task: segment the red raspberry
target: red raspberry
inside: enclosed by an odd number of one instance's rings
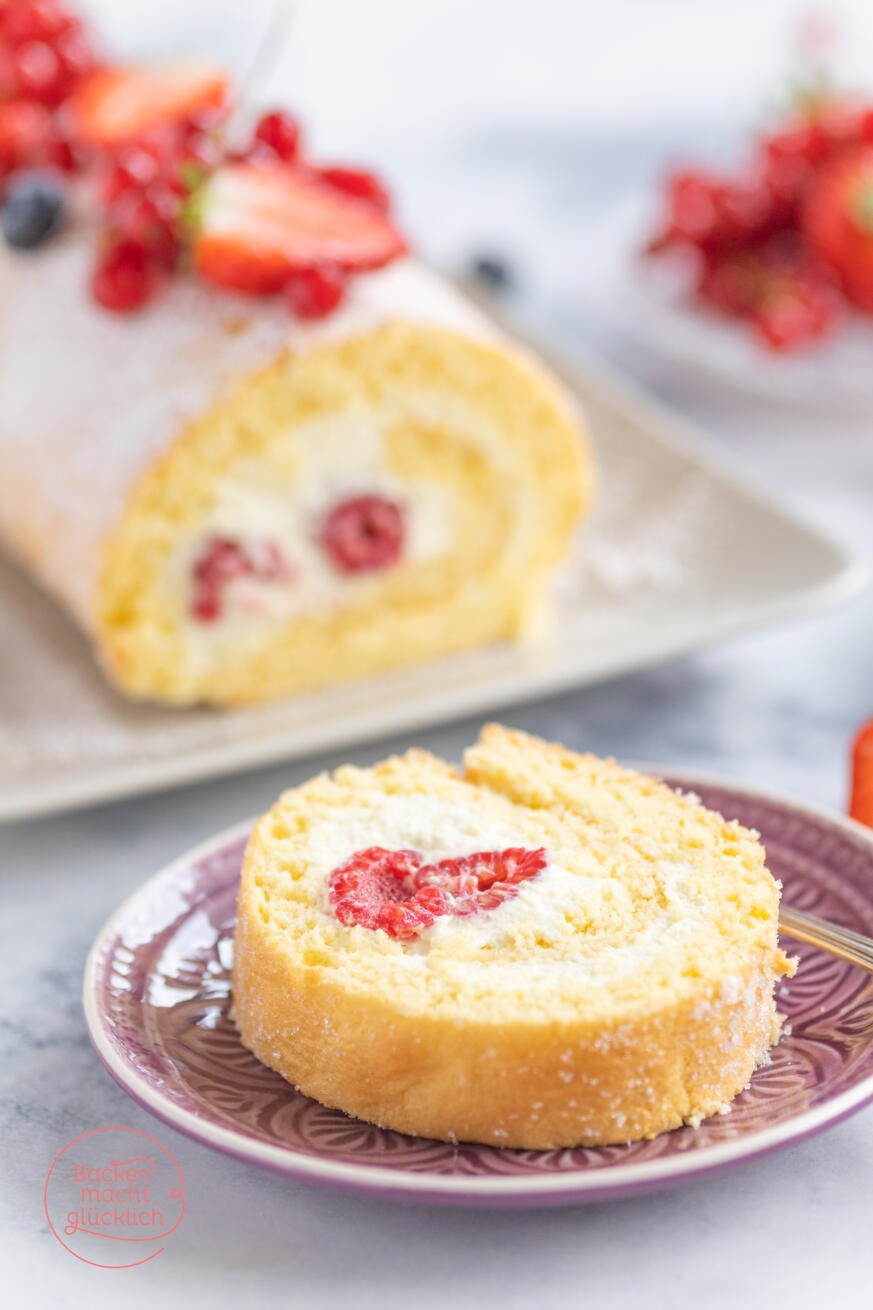
[[[475,877],[479,889],[488,888],[498,882],[514,885],[521,883],[538,873],[545,865],[545,853],[543,849],[531,850],[524,848],[508,848],[502,851],[482,852],[442,862],[437,867],[451,868],[458,876]]]
[[[422,868],[413,879],[415,886],[439,886],[447,889],[453,899],[453,914],[463,916],[494,908],[514,893],[516,885],[534,876],[546,865],[545,850],[528,850],[524,848],[509,848],[503,851],[480,852],[468,856],[449,859]]]
[[[545,867],[547,860],[545,849],[510,848],[503,851],[482,852],[426,865],[420,852],[372,847],[355,853],[346,863],[333,870],[328,881],[328,903],[343,925],[380,929],[397,940],[410,940],[432,925],[437,917],[446,915],[466,916],[493,908],[516,895],[520,883],[534,877]]]
[[[351,574],[380,569],[396,563],[403,553],[405,530],[401,509],[396,503],[378,495],[362,495],[341,502],[330,511],[322,527],[321,542],[335,567],[341,572]]]
[[[337,867],[329,878],[329,901],[339,921],[349,926],[356,924],[372,928],[379,926],[379,916],[388,905],[410,901],[414,892],[409,880],[423,862],[423,857],[415,850],[400,850],[394,851],[379,847],[371,847],[356,853],[343,865]],[[432,912],[425,907],[426,912],[433,918]]]
[[[274,156],[285,162],[292,162],[298,156],[300,144],[300,128],[296,119],[286,113],[276,111],[264,115],[257,124],[254,136],[254,142],[267,146]]]
[[[194,591],[191,607],[193,615],[202,622],[212,622],[221,617],[223,606],[223,592],[226,584],[236,578],[252,574],[252,566],[245,551],[239,543],[229,538],[214,537],[208,540],[193,569]]]
[[[268,540],[254,542],[246,546],[230,538],[217,536],[208,539],[193,568],[193,592],[190,613],[201,622],[210,623],[220,618],[223,612],[225,587],[234,580],[243,577],[250,577],[265,581],[293,578],[293,571],[275,542]]]
[[[297,317],[310,320],[326,317],[339,305],[344,295],[346,278],[343,270],[330,264],[320,267],[300,270],[292,274],[285,285],[284,292],[289,305]]]
[[[343,167],[335,166],[318,169],[318,175],[326,182],[334,188],[368,203],[381,212],[388,213],[391,208],[391,196],[380,180],[371,172]]]
[[[94,299],[105,308],[118,312],[128,312],[142,306],[151,298],[156,286],[156,271],[145,248],[130,241],[121,241],[112,245],[101,255],[92,275],[91,288]]]
[[[285,558],[279,546],[272,540],[264,539],[250,543],[248,547],[248,555],[252,565],[253,575],[262,581],[289,580],[294,576],[296,571]]]
[[[435,920],[434,914],[419,902],[417,897],[405,902],[388,901],[380,908],[372,925],[366,925],[383,930],[390,936],[398,940],[412,940],[427,928],[432,926]]]

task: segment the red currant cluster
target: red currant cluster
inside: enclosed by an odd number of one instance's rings
[[[834,191],[834,169],[873,147],[873,109],[830,101],[812,105],[796,120],[757,141],[748,167],[738,176],[724,176],[705,169],[687,169],[673,173],[666,182],[666,220],[647,248],[652,254],[675,246],[692,250],[696,257],[695,296],[699,302],[723,315],[747,322],[759,342],[776,351],[787,351],[815,341],[830,332],[841,318],[845,297],[855,300],[838,264],[816,237],[817,215],[842,203]]]
[[[186,207],[194,190],[223,157],[219,134],[222,118],[219,110],[205,110],[184,119],[159,123],[134,140],[106,153],[99,190],[103,227],[96,263],[92,275],[92,295],[104,307],[123,312],[139,307],[151,298],[163,278],[176,272],[183,247]]]
[[[112,311],[129,312],[149,302],[164,281],[183,267],[216,287],[254,295],[282,294],[293,313],[300,318],[321,318],[340,305],[350,276],[382,267],[406,252],[406,242],[389,217],[389,198],[382,184],[368,172],[342,167],[319,168],[301,155],[301,133],[295,118],[278,111],[263,115],[243,149],[228,144],[225,126],[234,91],[223,69],[193,57],[157,67],[134,63],[98,64],[82,24],[57,0],[0,0],[0,232],[13,249],[35,249],[61,231],[67,218],[65,188],[58,174],[82,168],[97,185],[99,240],[90,286],[96,302]]]
[[[106,308],[124,312],[145,304],[155,293],[163,277],[176,271],[186,239],[192,198],[205,179],[223,163],[251,164],[256,168],[285,165],[297,175],[317,179],[335,191],[384,214],[391,202],[379,179],[364,171],[335,167],[319,169],[303,162],[300,154],[301,134],[298,122],[289,114],[275,110],[260,117],[250,141],[242,148],[227,148],[222,140],[220,111],[212,110],[154,127],[108,156],[101,190],[105,230],[92,280],[92,295]],[[290,308],[300,318],[318,318],[333,312],[345,295],[346,270],[328,261],[289,272],[283,281],[283,291]],[[289,228],[295,215],[287,214]],[[206,265],[199,270],[208,277]]]
[[[80,161],[63,107],[81,80],[95,69],[97,61],[83,23],[68,12],[58,0],[6,0],[0,7],[0,183],[19,168],[48,165],[72,173]]]

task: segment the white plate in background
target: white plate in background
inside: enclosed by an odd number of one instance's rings
[[[599,500],[558,583],[559,619],[551,635],[537,646],[500,645],[301,696],[290,701],[231,711],[166,709],[126,702],[105,684],[83,635],[13,564],[0,560],[0,817],[9,820],[141,793],[352,744],[468,714],[487,714],[502,706],[592,683],[749,630],[816,611],[851,597],[870,580],[866,564],[774,503],[767,487],[750,488],[711,457],[678,418],[599,365],[578,363],[571,370],[553,361],[579,396],[594,436],[600,475]]]
[[[766,350],[742,322],[724,317],[692,302],[690,270],[680,250],[646,258],[641,248],[657,227],[658,198],[656,194],[647,197],[633,196],[585,230],[580,293],[590,313],[622,339],[674,369],[710,379],[732,390],[807,412],[868,417],[873,407],[873,319],[847,309],[844,320],[830,336],[805,348],[782,354]]]

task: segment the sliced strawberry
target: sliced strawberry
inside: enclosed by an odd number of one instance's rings
[[[262,295],[279,291],[296,270],[328,265],[347,270],[378,269],[406,251],[404,239],[388,219],[369,205],[343,194],[306,171],[266,162],[240,162],[221,166],[205,184],[200,196],[200,226],[194,242],[194,260],[200,275],[219,285]]]
[[[807,197],[803,217],[803,231],[810,248],[837,276],[847,297],[866,313],[873,313],[873,147],[865,146],[835,161],[822,171]]]
[[[203,110],[221,108],[227,102],[229,87],[227,75],[215,65],[193,60],[186,60],[163,65],[147,66],[133,65],[100,69],[85,79],[76,90],[70,103],[78,135],[89,145],[112,147],[140,136],[151,128],[166,122],[185,119]]]

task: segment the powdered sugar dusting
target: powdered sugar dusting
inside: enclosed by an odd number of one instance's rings
[[[696,541],[705,530],[706,517],[714,511],[712,479],[700,470],[688,468],[667,491],[667,499],[653,495],[646,468],[633,459],[614,458],[611,462],[612,479],[607,499],[596,506],[593,526],[588,526],[579,533],[572,562],[559,576],[557,587],[559,600],[568,603],[593,593],[616,598],[656,598],[668,593],[686,593],[695,583],[694,551]]]
[[[4,636],[0,656],[0,812],[47,806],[74,795],[97,797],[279,758],[292,758],[418,724],[435,715],[485,709],[561,685],[582,685],[630,664],[641,665],[671,649],[709,639],[729,615],[744,623],[809,580],[822,581],[816,542],[658,436],[658,418],[589,375],[580,372],[577,389],[596,445],[600,487],[594,514],[582,532],[558,589],[557,622],[533,651],[502,645],[391,673],[359,683],[308,694],[285,703],[234,711],[171,710],[126,702],[105,684],[86,641],[61,611],[46,601],[16,567],[0,559],[0,619]],[[0,520],[17,499],[4,465],[0,488]],[[45,368],[32,350],[26,364],[32,379]],[[754,587],[739,547],[755,556]],[[72,570],[79,549],[68,539],[67,561]],[[6,460],[9,437],[0,435],[0,456]],[[790,583],[783,571],[794,558],[798,561]],[[663,530],[678,515],[683,531]],[[646,559],[653,554],[661,558],[656,568]]]
[[[0,532],[88,627],[101,544],[118,519],[134,481],[172,441],[184,424],[204,412],[245,374],[267,364],[285,349],[300,354],[326,341],[361,334],[395,318],[433,323],[476,336],[494,335],[486,320],[451,288],[409,260],[354,280],[346,305],[323,322],[305,323],[294,319],[281,302],[225,296],[192,279],[177,278],[152,305],[130,318],[109,314],[93,304],[86,289],[92,241],[75,231],[32,258],[0,250],[0,273],[4,296],[17,309],[0,320]]]

